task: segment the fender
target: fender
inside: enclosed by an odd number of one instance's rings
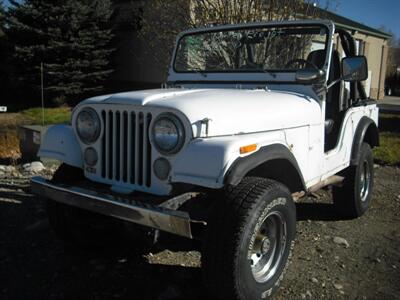
[[[372,148],[379,145],[379,132],[375,122],[371,119],[365,116],[363,116],[360,120],[357,126],[354,136],[352,148],[350,164],[353,165],[357,165],[359,157],[361,146],[364,141],[368,142]]]
[[[65,125],[56,125],[50,127],[45,134],[38,152],[38,157],[43,157],[55,159],[59,160],[69,165],[80,168],[83,168],[83,164],[82,153],[81,148],[77,140],[73,130],[71,126]]]
[[[262,147],[256,152],[254,154],[236,159],[228,171],[225,177],[225,184],[236,185],[240,182],[245,175],[268,162],[277,161],[282,160],[290,164],[287,166],[292,166],[297,174],[300,181],[298,185],[293,181],[293,190],[299,190],[303,189],[306,190],[305,182],[299,167],[295,158],[288,148],[281,144],[274,144]],[[272,171],[278,171],[279,165],[278,166],[274,166]],[[282,166],[280,171],[289,172],[289,170],[282,170]]]

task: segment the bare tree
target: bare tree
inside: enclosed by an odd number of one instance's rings
[[[387,66],[386,73],[386,79],[389,83],[390,82],[396,79],[396,76],[398,72],[397,69],[400,65],[400,39],[397,39],[395,34],[390,30],[388,29],[383,25],[381,25],[378,29],[391,35],[391,36],[388,40],[388,55],[386,65]]]
[[[324,10],[319,8],[319,1],[305,0],[199,0],[195,1],[191,0],[152,0],[142,2],[141,13],[142,17],[141,22],[141,36],[149,52],[153,54],[155,60],[163,67],[167,69],[171,56],[176,36],[180,32],[185,29],[224,24],[235,24],[262,21],[303,19],[312,17],[319,18]],[[332,3],[338,3],[332,0],[326,2],[326,8],[332,7]]]

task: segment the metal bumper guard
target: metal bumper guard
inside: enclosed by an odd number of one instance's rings
[[[69,186],[61,184],[56,184],[41,177],[33,177],[31,180],[31,189],[32,193],[48,199],[94,212],[161,230],[189,238],[193,238],[191,228],[191,222],[199,223],[190,219],[189,213],[163,207],[162,203],[159,205],[154,205],[143,202],[102,193],[76,186]]]

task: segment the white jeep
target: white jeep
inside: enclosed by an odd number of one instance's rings
[[[332,184],[333,201],[338,212],[348,217],[361,217],[370,204],[373,187],[374,169],[371,149],[379,144],[377,106],[375,101],[367,98],[361,81],[367,78],[367,65],[365,57],[356,55],[354,39],[344,26],[327,21],[308,20],[221,26],[187,31],[179,35],[166,86],[161,89],[137,91],[101,96],[82,101],[73,111],[71,126],[58,125],[50,128],[42,141],[39,156],[57,159],[63,162],[51,181],[36,176],[31,183],[33,192],[48,199],[48,216],[53,229],[65,240],[86,243],[97,242],[122,229],[121,224],[134,223],[186,237],[202,239],[203,244],[202,262],[205,284],[216,299],[263,299],[275,294],[290,259],[296,232],[296,211],[294,199]]]

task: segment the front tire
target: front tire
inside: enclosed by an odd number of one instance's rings
[[[372,196],[374,181],[374,171],[372,151],[368,143],[363,143],[361,148],[357,165],[348,167],[344,173],[345,178],[342,187],[333,187],[333,200],[337,211],[343,216],[351,218],[356,218],[362,216],[367,210],[369,208]]]
[[[246,177],[237,186],[228,188],[224,199],[215,199],[216,205],[209,220],[202,256],[202,266],[205,282],[213,296],[219,299],[264,299],[269,297],[277,291],[279,284],[288,265],[294,243],[296,224],[296,210],[289,190],[281,184],[275,181],[262,178]]]

